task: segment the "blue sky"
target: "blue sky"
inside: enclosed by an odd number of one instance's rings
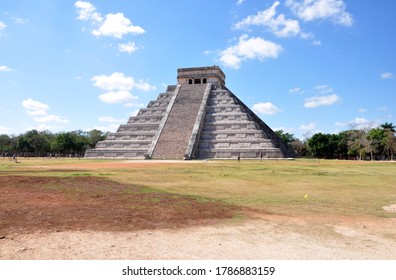
[[[154,0],[134,1],[114,0],[110,1],[2,0],[0,4],[0,133],[17,135],[31,129],[61,131],[98,129],[112,131],[165,90],[166,85],[176,84],[177,68],[218,65],[225,71],[227,87],[252,109],[274,130],[282,129],[302,139],[317,132],[336,133],[353,127],[364,128],[388,122],[396,123],[396,1],[386,0],[369,1],[349,0],[224,0],[220,1],[204,0]]]

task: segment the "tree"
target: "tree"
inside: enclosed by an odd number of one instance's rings
[[[357,156],[359,160],[362,160],[366,152],[366,139],[367,131],[358,129],[348,130],[348,155],[351,156]]]
[[[393,160],[394,154],[396,151],[396,135],[395,137],[396,127],[391,123],[387,123],[387,122],[379,126],[385,131],[384,135],[383,142],[385,153],[388,155],[386,156],[392,160]]]
[[[344,132],[340,132],[337,136],[337,148],[335,152],[335,156],[336,154],[339,159],[347,159],[349,158],[348,153],[348,132],[346,131],[342,131]]]
[[[78,130],[79,131],[67,132],[63,132],[58,134],[55,142],[53,146],[55,151],[63,155],[73,155],[82,156],[89,145],[88,137],[87,137],[85,132]]]
[[[0,135],[0,155],[4,155],[4,156],[13,154],[15,151],[15,142],[13,138],[5,134],[1,134],[3,135]]]
[[[296,140],[293,134],[285,132],[282,130],[278,130],[274,132],[287,144],[290,144],[292,141]]]
[[[23,156],[46,156],[53,153],[65,155],[74,155],[83,156],[86,150],[95,147],[98,141],[104,140],[109,134],[95,129],[88,132],[80,130],[68,132],[63,132],[55,134],[47,130],[43,131],[31,130],[17,136],[13,136],[11,137],[5,134],[0,134],[0,155],[8,155],[19,154]]]
[[[387,131],[386,134],[386,136],[384,140],[384,148],[387,155],[390,160],[392,160],[394,159],[394,155],[396,152],[396,137],[394,133],[389,131]]]
[[[44,156],[48,154],[51,149],[51,139],[54,136],[49,131],[45,131],[39,132],[36,130],[32,130],[20,135],[17,140],[17,148],[18,152],[26,156]]]
[[[95,129],[88,131],[88,138],[89,148],[94,148],[99,141],[105,140],[108,134],[96,129]]]
[[[63,155],[69,155],[75,153],[76,148],[75,146],[74,135],[70,132],[61,132],[63,133],[59,133],[56,138],[56,143],[54,149],[55,147],[56,151]]]
[[[298,139],[296,139],[290,143],[290,145],[295,152],[297,153],[298,157],[304,157],[308,156],[308,152],[309,153],[307,144],[304,140],[304,142]]]
[[[308,143],[309,149],[314,157],[331,159],[335,157],[335,151],[337,150],[338,144],[338,140],[336,135],[319,133],[315,133],[308,141]]]
[[[369,131],[367,135],[368,145],[366,149],[366,151],[370,153],[370,157],[372,161],[374,158],[374,154],[378,154],[380,155],[384,153],[385,149],[384,140],[386,137],[386,130],[385,130],[381,128],[374,128]]]
[[[385,122],[384,124],[380,125],[381,128],[385,130],[388,130],[394,133],[396,132],[396,126],[395,126],[391,123]]]

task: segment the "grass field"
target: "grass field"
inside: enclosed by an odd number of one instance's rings
[[[393,260],[396,256],[396,162],[320,161],[302,159],[291,161],[274,160],[210,161],[141,161],[58,159],[30,159],[18,158],[19,163],[0,158],[0,259],[386,259]]]
[[[396,204],[396,162],[325,161],[307,160],[284,161],[266,160],[262,162],[258,161],[203,161],[181,162],[131,161],[60,159],[21,159],[18,164],[6,159],[0,159],[0,176],[48,176],[80,178],[93,176],[124,184],[128,184],[140,187],[140,192],[175,194],[203,202],[208,201],[216,201],[235,206],[262,211],[271,214],[287,215],[291,216],[313,214],[383,217],[396,217],[396,213],[384,211],[382,207],[387,205]]]

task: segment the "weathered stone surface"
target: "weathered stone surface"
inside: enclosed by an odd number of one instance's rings
[[[121,125],[116,133],[110,134],[105,141],[100,141],[94,149],[87,151],[86,157],[109,158],[167,158],[172,159],[195,158],[294,158],[295,154],[267,125],[225,86],[225,75],[218,66],[207,67],[185,68],[178,69],[177,86],[168,86],[167,91],[158,95],[157,100],[149,102],[147,108],[141,109],[137,116],[130,118],[127,124]]]
[[[198,85],[183,84],[173,106],[152,156],[154,158],[170,158],[183,159],[186,153],[187,148],[197,117],[204,95],[206,89],[209,84],[196,84]]]

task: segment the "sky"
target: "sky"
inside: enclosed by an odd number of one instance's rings
[[[219,65],[226,76],[226,86],[274,130],[282,130],[303,139],[318,133],[336,133],[353,128],[375,127],[386,122],[396,124],[396,1],[386,0],[369,1],[353,0],[188,0],[152,0],[136,1],[114,0],[110,1],[98,0],[82,1],[62,0],[0,0],[0,134],[18,135],[32,129],[49,130],[53,132],[97,129],[113,132],[166,89],[167,85],[176,85],[177,68]]]

